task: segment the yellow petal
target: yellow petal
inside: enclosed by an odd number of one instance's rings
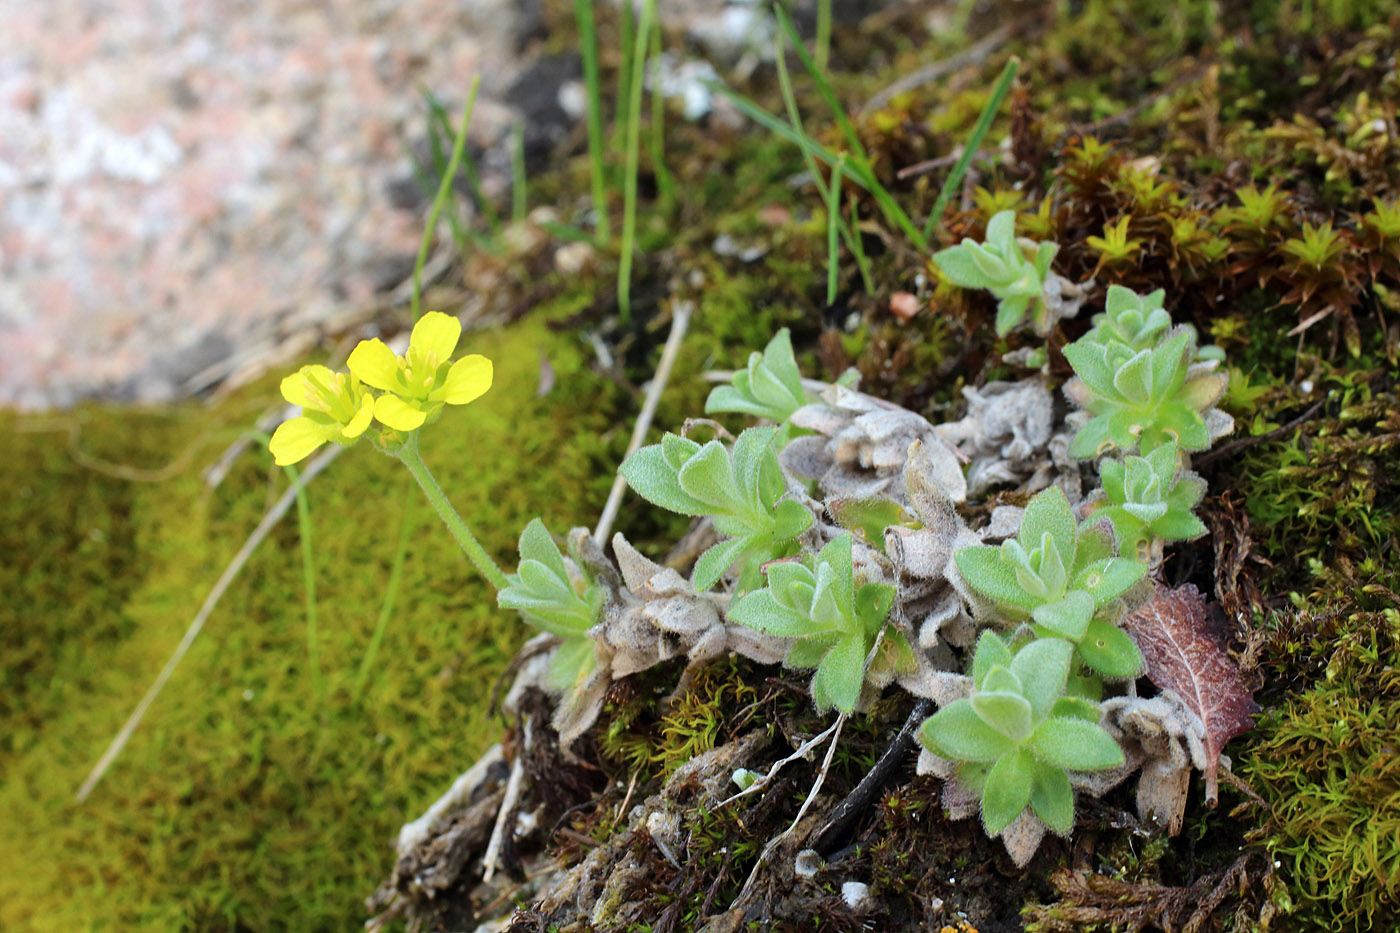
[[[474,354],[463,358],[452,365],[445,380],[443,400],[448,404],[459,405],[467,404],[484,394],[491,387],[493,376],[493,366],[491,361],[483,356]]]
[[[283,397],[289,404],[305,407],[310,403],[305,378],[300,370],[285,377],[280,384],[280,390]]]
[[[391,428],[401,431],[412,431],[421,426],[426,419],[426,413],[412,407],[396,396],[384,395],[376,399],[374,405],[374,415],[377,420]]]
[[[275,430],[268,447],[279,467],[299,462],[329,440],[327,428],[305,417],[298,417],[286,421]]]
[[[461,323],[455,317],[439,312],[429,312],[420,318],[413,328],[410,340],[410,347],[425,353],[435,354],[438,362],[445,362],[450,358],[455,349],[461,333]]]
[[[360,408],[345,427],[341,430],[341,434],[344,438],[351,439],[358,438],[368,427],[372,419],[374,408],[374,397],[367,393],[362,398]]]
[[[399,366],[398,358],[383,341],[376,338],[361,341],[352,352],[347,361],[347,365],[351,372],[366,384],[385,391],[393,391],[398,385]]]

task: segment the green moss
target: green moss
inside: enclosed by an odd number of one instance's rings
[[[1269,804],[1270,811],[1257,835],[1280,862],[1281,874],[1297,906],[1296,920],[1324,929],[1342,931],[1393,928],[1400,919],[1400,769],[1395,712],[1400,703],[1400,673],[1393,664],[1400,648],[1400,610],[1390,586],[1378,579],[1344,581],[1334,578],[1321,595],[1284,623],[1300,651],[1323,649],[1321,676],[1266,716],[1259,726],[1261,740],[1244,754],[1239,771]]]
[[[321,662],[330,684],[325,700],[315,701],[307,665],[296,524],[286,519],[248,564],[125,751],[86,805],[72,803],[77,785],[167,657],[212,583],[285,481],[262,451],[245,457],[219,490],[208,492],[195,468],[213,458],[254,404],[271,402],[274,379],[215,410],[190,405],[165,414],[91,408],[74,414],[86,452],[115,462],[159,463],[195,443],[189,467],[158,483],[132,483],[78,466],[57,434],[32,431],[49,422],[6,416],[3,503],[0,626],[5,662],[0,678],[0,810],[0,927],[11,929],[152,928],[346,930],[363,919],[359,901],[389,868],[397,825],[416,816],[499,731],[485,712],[491,684],[528,630],[502,611],[427,508],[416,508],[398,604],[363,701],[352,703],[351,686],[377,616],[409,478],[367,446],[348,452],[310,487],[318,581]],[[496,385],[478,404],[446,414],[423,438],[423,456],[493,554],[509,566],[518,530],[536,513],[557,529],[593,520],[626,441],[629,406],[616,388],[588,372],[588,349],[533,318],[507,331],[470,334],[466,343],[496,360]],[[558,381],[549,396],[536,398],[541,353],[550,360]]]

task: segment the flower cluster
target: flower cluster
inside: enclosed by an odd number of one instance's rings
[[[324,366],[309,365],[282,380],[281,393],[288,402],[302,407],[302,414],[283,423],[274,433],[269,446],[278,466],[301,461],[325,443],[352,444],[368,429],[373,419],[393,431],[410,432],[437,418],[445,405],[466,405],[487,392],[492,382],[492,362],[475,354],[450,362],[460,337],[461,325],[457,318],[438,312],[428,312],[414,326],[406,354],[398,356],[379,338],[359,342],[346,363],[350,373],[336,373]]]

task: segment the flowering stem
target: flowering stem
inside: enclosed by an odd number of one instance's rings
[[[482,576],[498,590],[505,588],[508,584],[505,574],[486,552],[450,502],[423,462],[418,450],[416,432],[411,434],[397,454],[418,483],[420,487],[466,555]]]

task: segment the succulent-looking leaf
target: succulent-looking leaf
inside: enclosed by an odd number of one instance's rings
[[[1053,832],[1066,837],[1073,827],[1074,811],[1074,793],[1065,769],[1043,762],[1036,762],[1029,801],[1033,811]]]
[[[1260,711],[1238,668],[1225,650],[1219,622],[1213,618],[1212,608],[1195,587],[1189,584],[1172,590],[1159,586],[1150,600],[1124,620],[1125,627],[1141,649],[1149,679],[1161,689],[1173,691],[1201,721],[1208,765],[1205,774],[1208,801],[1214,804],[1219,756],[1226,742],[1253,727],[1253,715]]]
[[[925,746],[943,756],[957,761],[990,762],[1015,749],[1018,745],[999,731],[987,725],[973,708],[969,700],[958,700],[941,709],[927,720],[921,727],[920,736]]]
[[[1097,725],[1078,718],[1050,717],[1038,725],[1028,744],[1036,758],[1043,762],[1069,770],[1084,771],[1102,770],[1124,764],[1123,751],[1110,735]]]
[[[989,835],[994,836],[999,833],[1016,818],[1031,800],[1036,763],[1030,754],[1021,749],[1002,756],[988,771],[981,798],[982,814],[985,829]]]

